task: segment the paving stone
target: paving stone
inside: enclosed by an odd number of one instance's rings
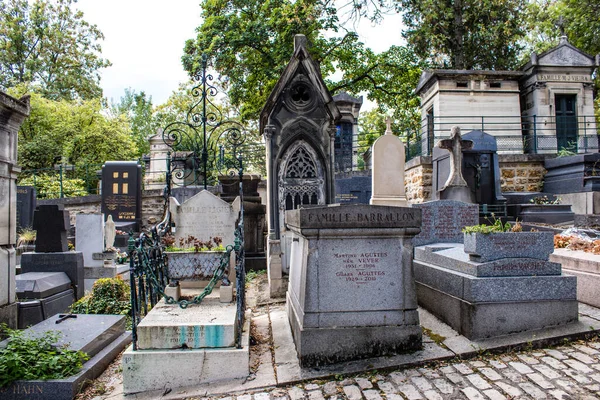
[[[474,371],[465,364],[463,363],[458,363],[460,364],[455,364],[454,366],[461,374],[466,375],[473,374]]]
[[[522,354],[517,355],[517,357],[527,364],[531,365],[538,364],[539,364],[539,361],[535,358],[532,357],[528,355]]]
[[[589,342],[591,343],[587,343],[587,345],[595,349],[596,349],[600,350],[600,342]]]
[[[574,360],[564,360],[564,363],[570,367],[576,370],[585,374],[595,373],[593,372],[595,371],[584,364],[578,361]]]
[[[433,383],[438,390],[444,394],[451,394],[454,392],[453,387],[449,382],[443,379],[437,379],[433,380]]]
[[[487,365],[486,363],[476,360],[478,361],[470,361],[469,364],[473,367],[477,368],[486,367]]]
[[[250,400],[252,399],[252,395],[248,394],[240,396],[239,397],[238,395],[237,400]]]
[[[553,357],[542,357],[541,359],[542,361],[550,366],[555,369],[564,369],[568,367],[560,361]]]
[[[358,384],[361,389],[369,389],[373,387],[372,383],[367,379],[363,378],[355,378],[356,383]]]
[[[545,349],[544,351],[549,355],[559,360],[567,359],[568,357],[560,351],[559,351],[555,349]]]
[[[306,391],[310,391],[319,389],[321,387],[317,384],[311,383],[305,385],[304,388]]]
[[[346,386],[353,385],[355,383],[353,378],[346,378],[340,382],[340,386]]]
[[[507,365],[505,363],[495,360],[490,360],[489,363],[492,367],[498,369],[502,369],[507,368]]]
[[[411,379],[412,383],[416,386],[422,391],[424,391],[429,390],[433,388],[432,386],[426,378],[420,377],[414,377],[412,378]]]
[[[477,389],[482,390],[491,388],[491,385],[480,376],[481,375],[475,374],[470,374],[472,375],[467,375],[466,377]]]
[[[466,387],[468,388],[461,389],[461,390],[469,400],[485,400],[485,399],[484,395],[480,393],[477,389],[470,387]]]
[[[389,394],[386,396],[387,400],[404,400],[404,397],[402,395],[398,394]]]
[[[330,396],[336,394],[338,389],[337,382],[335,381],[331,381],[326,383],[323,385],[323,391],[326,395]]]
[[[233,400],[233,397],[229,396],[228,397],[224,397],[219,400]]]
[[[599,393],[600,395],[600,385],[598,384],[594,384],[592,385],[586,385],[585,388],[591,392],[594,393]]]
[[[580,373],[579,372],[567,369],[563,371],[565,374],[572,378],[579,383],[584,384],[590,383],[591,381]]]
[[[445,374],[452,373],[456,371],[455,368],[450,365],[449,365],[447,366],[446,366],[439,368],[439,371]]]
[[[393,372],[389,374],[389,378],[394,384],[398,385],[402,384],[407,381],[407,377],[404,373],[400,372]]]
[[[452,383],[457,384],[463,384],[464,382],[464,378],[463,380],[462,376],[457,373],[451,373],[446,375],[446,376]]]
[[[561,390],[557,389],[553,390],[550,390],[548,393],[553,397],[558,400],[569,400],[573,398],[567,393]]]
[[[590,378],[598,382],[600,382],[600,374],[596,373],[597,374],[593,374],[589,375],[589,379]]]
[[[488,379],[494,381],[503,379],[503,377],[497,372],[494,369],[490,368],[479,368],[479,372],[483,374]]]
[[[310,391],[308,392],[308,396],[309,400],[324,400],[324,397],[321,391],[322,390],[313,390],[315,391]]]
[[[486,396],[492,400],[506,400],[506,397],[503,395],[498,391],[494,389],[484,390],[483,392]]]
[[[305,398],[305,391],[300,388],[296,386],[294,386],[288,390],[288,394],[291,400],[300,400]]]
[[[269,393],[263,392],[265,393],[255,393],[254,396],[254,400],[270,400],[270,396]]]
[[[555,386],[544,378],[541,374],[537,373],[531,373],[533,374],[528,374],[527,377],[536,384],[543,389],[550,389],[555,388]]]
[[[443,400],[443,397],[438,393],[434,390],[428,390],[423,392],[424,395],[427,400]]]
[[[515,369],[518,372],[522,374],[524,374],[533,373],[534,371],[528,366],[522,363],[518,362],[510,362],[509,365]]]
[[[521,396],[522,392],[519,388],[510,385],[504,382],[496,382],[495,384],[499,387],[507,394],[512,397],[516,397]]]
[[[421,376],[421,373],[419,371],[415,369],[412,370],[408,369],[410,370],[405,370],[404,372],[407,377],[410,377]]]
[[[511,382],[515,383],[525,381],[525,378],[519,373],[514,370],[510,369],[502,370],[502,374],[508,378]]]
[[[535,399],[537,400],[540,399],[547,399],[547,397],[544,392],[529,382],[523,382],[525,383],[520,383],[519,385],[523,391],[524,391]]]
[[[433,379],[441,377],[439,373],[435,371],[430,369],[423,368],[418,370],[422,373],[422,375],[429,379]]]
[[[585,364],[592,364],[596,362],[596,360],[595,360],[586,354],[585,354],[581,352],[574,352],[569,354],[569,356]]]
[[[363,398],[361,391],[358,386],[352,385],[348,386],[343,386],[343,390],[346,396],[349,400],[359,400]]]
[[[375,390],[365,390],[364,389],[363,394],[366,400],[382,400],[382,398],[379,393]]]
[[[591,347],[590,348],[590,344],[586,345],[573,344],[572,346],[581,352],[585,353],[589,355],[600,355],[600,351],[597,350]]]
[[[399,386],[399,388],[400,392],[410,400],[416,400],[423,399],[423,398],[418,391],[413,385],[407,384],[406,384]]]
[[[378,380],[377,385],[381,391],[383,391],[386,395],[399,393],[398,392],[398,391],[394,385],[390,382],[386,381],[379,381]]]
[[[560,386],[569,393],[575,393],[577,390],[578,385],[576,383],[566,379],[559,379],[554,381],[554,383]]]
[[[548,366],[544,364],[540,364],[533,367],[534,368],[544,375],[546,378],[551,379],[555,379],[560,377],[561,375],[555,370]]]

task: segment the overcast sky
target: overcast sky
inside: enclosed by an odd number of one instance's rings
[[[102,46],[103,57],[109,59],[113,65],[101,71],[101,84],[106,98],[118,101],[123,94],[126,88],[130,87],[138,92],[143,91],[152,96],[153,104],[158,105],[166,101],[170,94],[177,89],[179,83],[188,80],[181,64],[181,57],[185,40],[195,38],[195,28],[201,24],[199,0],[171,0],[167,3],[163,0],[79,0],[75,6],[84,12],[85,20],[98,26],[105,36]],[[386,17],[382,25],[373,28],[368,21],[362,21],[358,29],[361,39],[376,52],[384,51],[392,45],[401,43],[401,19],[399,15]]]

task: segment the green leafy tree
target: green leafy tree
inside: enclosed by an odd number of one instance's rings
[[[19,132],[18,153],[19,164],[24,169],[50,169],[60,160],[73,165],[79,170],[83,171],[90,166],[96,167],[108,160],[134,160],[139,151],[129,132],[129,121],[123,116],[107,117],[102,107],[100,99],[71,101],[65,100],[49,100],[38,93],[32,92],[30,101],[31,107],[30,117],[25,120]],[[28,89],[19,88],[9,90],[9,94],[18,96]]]
[[[527,25],[528,31],[527,42],[532,51],[541,52],[557,45],[563,30],[570,43],[588,53],[594,55],[600,53],[600,16],[600,1],[596,0],[532,0],[528,7]]]
[[[101,96],[102,91],[99,85],[99,69],[109,66],[109,62],[100,56],[101,48],[98,42],[104,38],[103,34],[95,25],[91,25],[83,19],[83,12],[71,9],[76,0],[6,0],[0,2],[0,88],[5,89],[21,83],[32,83],[40,88],[42,95],[52,99],[73,99],[77,97],[87,99]]]
[[[334,3],[311,0],[204,0],[201,4],[204,22],[197,30],[197,38],[186,42],[183,59],[184,67],[191,74],[197,73],[201,65],[201,56],[204,52],[210,57],[212,67],[218,72],[218,79],[227,92],[232,105],[239,108],[243,121],[256,120],[267,98],[288,62],[293,51],[293,39],[295,34],[302,33],[307,37],[311,55],[319,64],[324,77],[330,76],[337,70],[343,73],[342,80],[327,80],[328,89],[334,94],[343,90],[353,94],[364,91],[386,109],[395,110],[412,107],[419,102],[412,92],[421,71],[421,65],[415,55],[406,48],[394,47],[382,54],[376,54],[359,41],[356,33],[342,31]]]
[[[113,103],[110,108],[111,113],[114,117],[123,116],[129,120],[130,124],[130,133],[136,143],[140,156],[149,152],[149,147],[148,138],[156,133],[157,123],[154,113],[151,96],[147,96],[144,90],[138,93],[134,90],[128,87],[118,103]]]
[[[406,27],[403,35],[418,56],[439,67],[458,69],[493,69],[501,70],[512,69],[518,66],[520,52],[522,48],[520,41],[524,36],[524,18],[527,0],[400,0],[397,4],[398,11],[403,13],[403,20]]]

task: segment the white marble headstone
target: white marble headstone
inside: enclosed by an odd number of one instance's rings
[[[102,214],[76,214],[76,250],[83,253],[85,267],[103,267],[103,260],[93,260],[93,253],[102,253],[104,250],[104,239],[103,216]]]
[[[186,239],[189,234],[202,241],[207,241],[212,237],[222,237],[224,246],[234,243],[234,234],[236,217],[236,213],[234,209],[231,205],[208,191],[204,190],[180,204],[175,198],[171,198],[171,211],[176,230],[174,235],[176,239],[182,238]]]

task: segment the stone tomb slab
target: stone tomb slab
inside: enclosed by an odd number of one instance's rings
[[[428,263],[436,265],[442,265],[446,268],[452,270],[477,277],[523,276],[528,276],[535,275],[540,276],[561,274],[561,266],[559,263],[551,262],[533,258],[506,258],[482,263],[470,260],[469,255],[464,252],[463,244],[459,243],[449,244],[434,244],[416,247],[415,250],[415,259]]]
[[[234,243],[234,237],[236,214],[232,206],[208,191],[204,190],[180,204],[175,198],[171,198],[171,211],[176,229],[175,236],[177,245],[180,238],[186,239],[190,235],[202,241],[207,241],[212,237],[222,237],[224,246]]]
[[[83,253],[71,251],[69,252],[43,253],[31,252],[23,253],[21,257],[21,273],[34,272],[65,272],[75,287],[76,300],[84,296],[84,268]]]
[[[174,305],[166,304],[163,299],[150,311],[137,327],[138,341],[138,348],[142,350],[151,349],[178,349],[185,348],[192,349],[233,347],[235,342],[237,308],[235,303],[220,303],[218,298],[206,297],[200,305],[191,305],[184,309],[175,304]]]

